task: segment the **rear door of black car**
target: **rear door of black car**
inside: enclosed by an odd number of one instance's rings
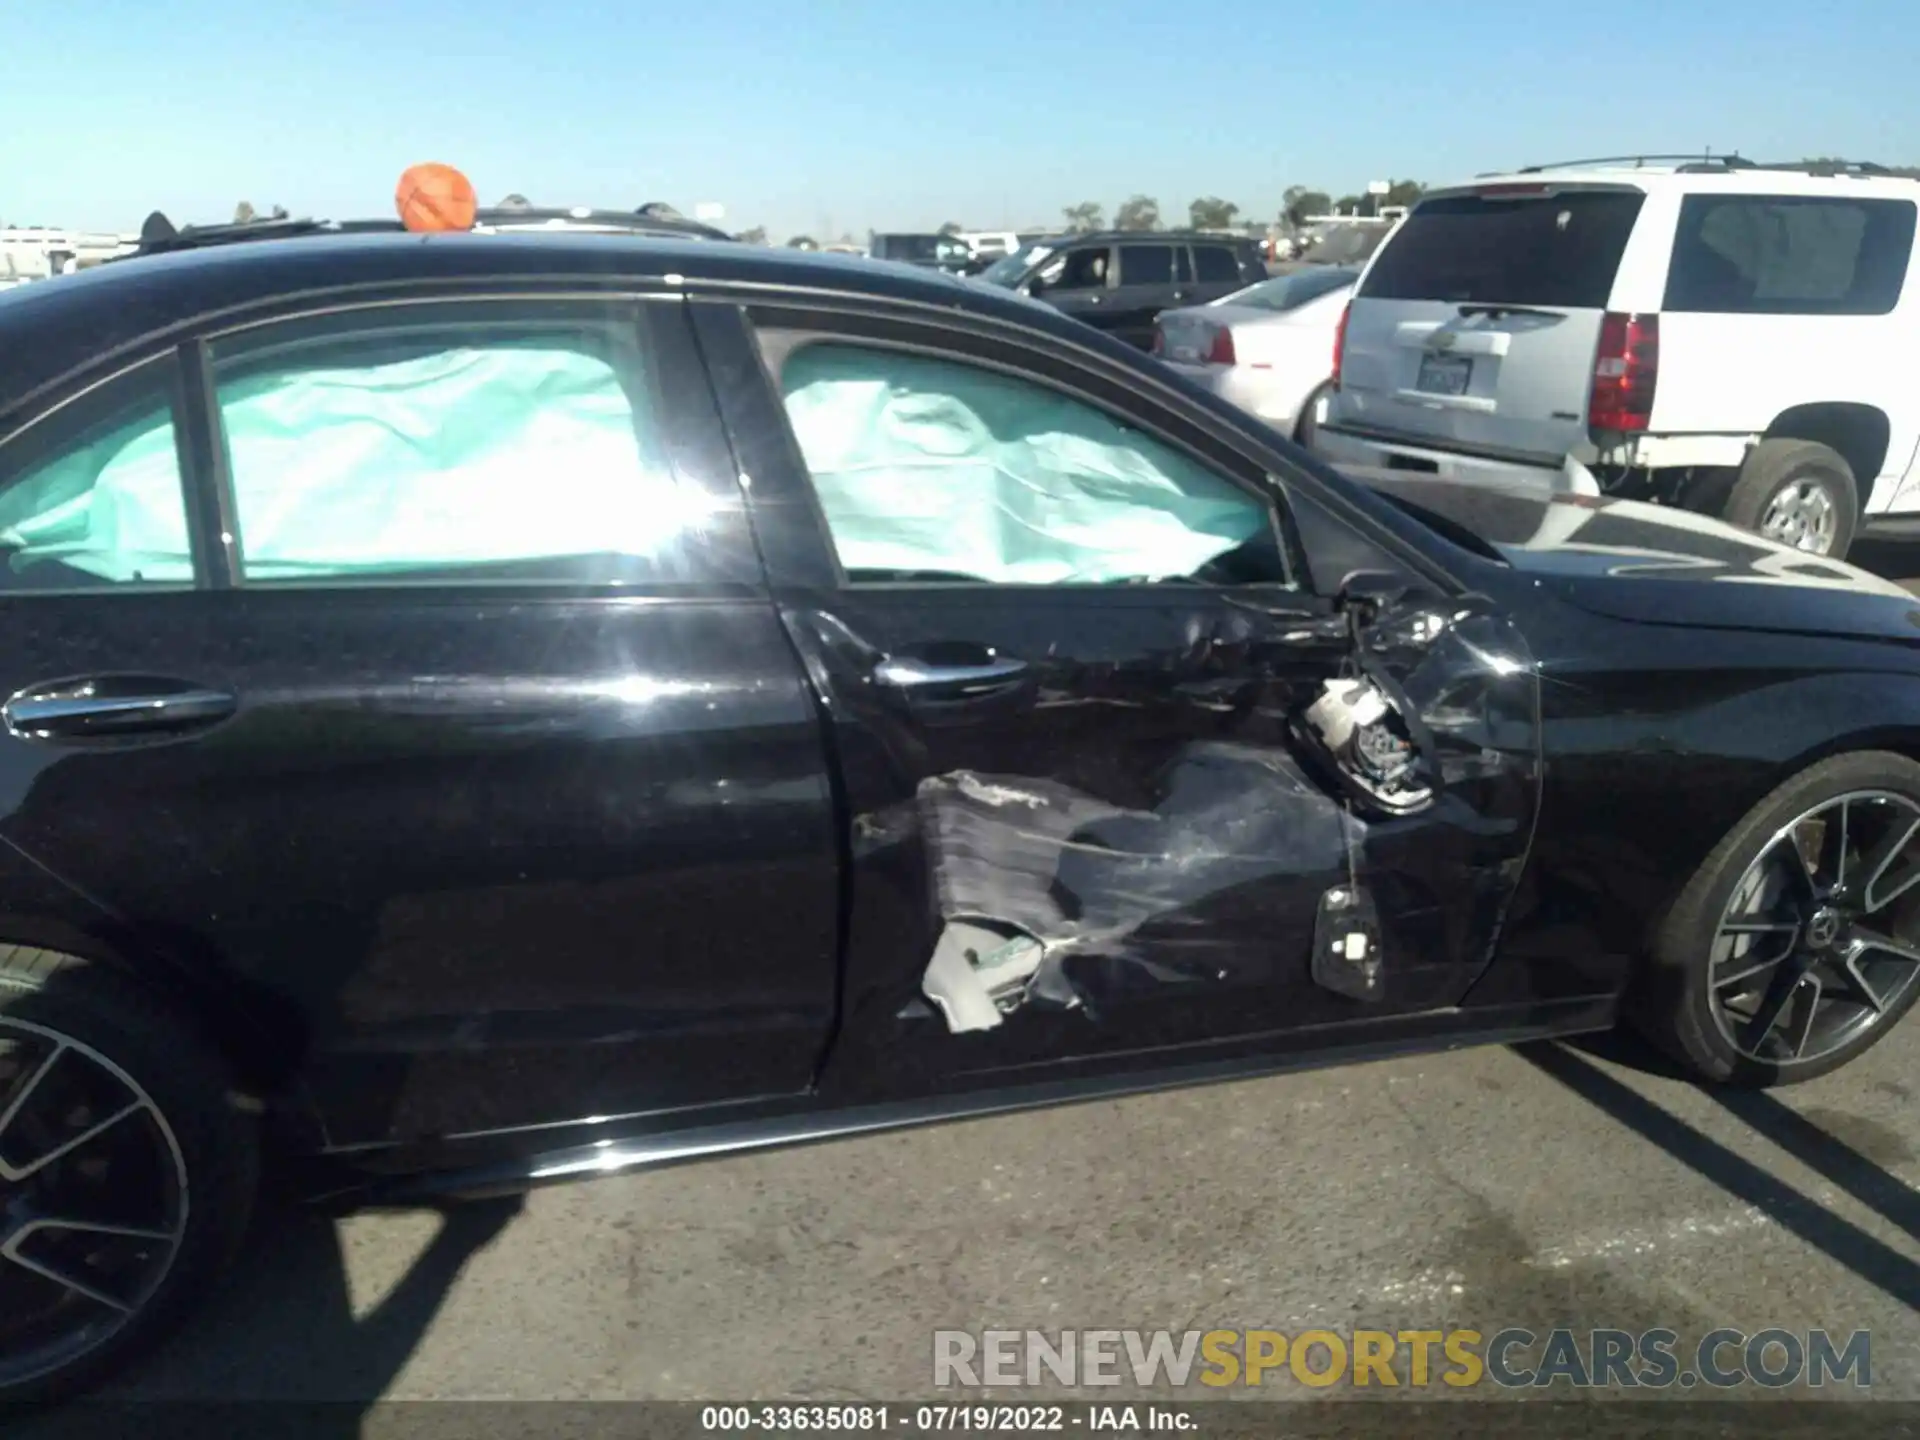
[[[694,314],[738,452],[777,604],[827,706],[852,827],[846,1023],[823,1084],[950,1083],[1021,1068],[1123,1063],[1149,1053],[1274,1044],[1294,1029],[1322,1035],[1454,1004],[1482,966],[1527,843],[1538,780],[1531,667],[1498,644],[1511,628],[1449,598],[1431,635],[1417,627],[1403,685],[1462,781],[1442,802],[1395,820],[1356,816],[1298,743],[1292,724],[1349,659],[1347,636],[1293,541],[1280,489],[1255,462],[1130,370],[950,322],[698,302]],[[1308,973],[1322,900],[1358,879],[1378,901],[1390,951],[1380,992],[1362,1000],[1315,984]],[[1324,556],[1340,576],[1379,552],[1351,535]]]
[[[290,1031],[336,1145],[500,1129],[804,1090],[814,1076],[835,1002],[836,848],[820,732],[801,674],[766,595],[710,394],[678,298],[498,296],[287,313],[217,332],[99,385],[0,446],[0,695],[11,696],[0,751],[0,834],[99,904],[104,927],[294,1017]]]

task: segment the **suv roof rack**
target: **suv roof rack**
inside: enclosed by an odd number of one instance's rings
[[[1724,155],[1700,154],[1647,154],[1587,158],[1527,165],[1514,172],[1485,172],[1489,174],[1507,173],[1530,174],[1553,170],[1599,167],[1642,167],[1651,165],[1670,166],[1678,174],[1702,174],[1759,171],[1778,173],[1802,173],[1818,177],[1849,175],[1862,177],[1895,176],[1899,171],[1875,162],[1828,158],[1775,162],[1755,162],[1736,153]]]
[[[1858,175],[1863,176],[1889,176],[1897,173],[1889,167],[1875,162],[1853,161],[1837,158],[1821,158],[1790,162],[1770,162],[1753,167],[1762,170],[1776,172],[1798,172],[1816,176]]]
[[[137,247],[121,259],[236,243],[286,239],[326,234],[403,233],[405,228],[397,218],[336,221],[289,217],[177,227],[161,212],[155,211],[143,222]],[[557,207],[507,206],[478,209],[473,228],[483,234],[502,230],[593,229],[663,237],[732,240],[725,232],[698,222],[653,213]]]
[[[1672,166],[1685,173],[1735,170],[1753,167],[1753,163],[1735,153],[1718,157],[1709,152],[1663,153],[1650,153],[1581,158],[1526,165],[1513,172],[1484,172],[1488,174],[1507,173],[1531,174],[1551,170],[1602,167],[1621,167]]]

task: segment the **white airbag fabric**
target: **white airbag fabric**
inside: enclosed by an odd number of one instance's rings
[[[637,423],[629,397],[607,361],[563,347],[507,346],[448,350],[399,362],[272,374],[219,387],[246,573],[250,579],[369,573],[587,555],[653,555],[698,518],[664,461],[641,449],[655,427]],[[0,498],[0,540],[21,564],[47,557],[108,580],[189,580],[192,573],[171,425],[164,418],[102,440]]]
[[[820,342],[791,353],[782,370],[786,404],[843,567],[847,572],[933,572],[1004,583],[1058,583],[1182,577],[1262,534],[1268,523],[1265,507],[1170,448],[1124,427],[1091,405],[971,365]]]

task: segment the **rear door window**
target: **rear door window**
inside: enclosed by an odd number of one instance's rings
[[[1174,261],[1174,246],[1164,245],[1122,245],[1119,249],[1120,260],[1119,285],[1164,285],[1173,283]]]
[[[193,588],[196,572],[175,427],[176,363],[171,356],[149,362],[89,391],[0,446],[0,593],[23,591],[85,592],[139,588]]]
[[[1193,248],[1198,280],[1203,283],[1231,283],[1240,281],[1241,271],[1233,251],[1229,247],[1198,245]]]
[[[213,341],[209,349],[246,583],[626,583],[684,579],[711,516],[698,488],[682,482],[671,463],[639,311],[620,306],[502,302],[351,312],[275,322]]]
[[[1642,191],[1574,190],[1536,196],[1492,197],[1475,194],[1437,197],[1417,206],[1382,250],[1361,288],[1361,297],[1386,300],[1492,303],[1575,309],[1605,309],[1619,263],[1644,199]]]
[[[1681,312],[1827,315],[1873,315],[1889,313],[1897,304],[1908,268],[1916,228],[1916,207],[1911,201],[1849,197],[1721,195],[1691,195],[1682,202],[1663,308]]]

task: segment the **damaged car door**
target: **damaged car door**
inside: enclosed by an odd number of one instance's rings
[[[1454,1005],[1483,965],[1530,834],[1539,775],[1532,667],[1510,626],[1479,602],[1387,571],[1358,575],[1341,595],[1314,593],[1276,482],[1183,414],[1062,357],[959,330],[801,312],[700,307],[703,344],[728,409],[777,603],[828,716],[850,836],[843,1030],[829,1073],[944,1076],[1231,1042]]]

